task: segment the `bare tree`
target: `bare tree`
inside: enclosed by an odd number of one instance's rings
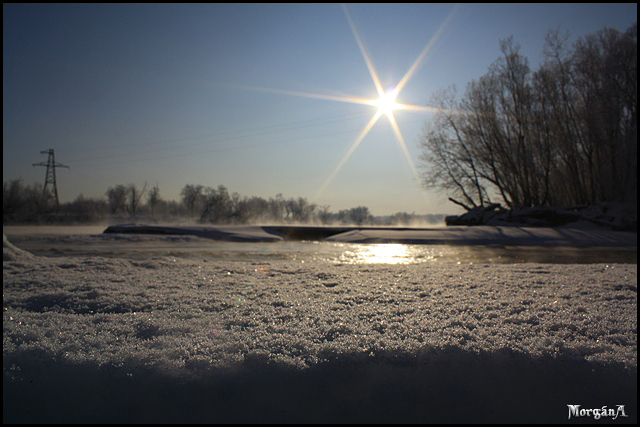
[[[118,185],[115,187],[109,188],[106,193],[108,201],[109,208],[111,214],[115,214],[119,211],[125,212],[126,210],[127,188],[123,185]]]
[[[604,30],[595,35],[580,39],[572,50],[567,47],[566,40],[556,32],[549,32],[545,48],[546,59],[538,71],[532,73],[517,44],[510,38],[500,43],[502,56],[492,64],[487,74],[469,84],[461,100],[456,102],[454,91],[439,93],[434,102],[441,110],[425,128],[420,144],[424,168],[423,182],[426,187],[445,190],[461,200],[449,199],[468,209],[482,205],[491,193],[498,193],[508,207],[515,208],[556,204],[570,205],[611,201],[637,200],[637,29],[635,25],[624,34],[611,30]]]
[[[427,166],[422,173],[423,184],[427,188],[432,188],[447,191],[452,191],[457,198],[462,197],[464,201],[451,200],[469,209],[469,205],[475,207],[483,204],[485,193],[483,184],[472,153],[466,143],[466,135],[461,131],[466,119],[460,105],[455,102],[455,86],[446,91],[439,92],[434,96],[433,101],[440,109],[433,122],[425,124],[423,137],[420,142],[422,150],[421,159]]]
[[[290,216],[290,220],[294,222],[305,222],[309,221],[315,210],[317,206],[317,204],[309,203],[306,198],[298,197],[297,199],[291,198],[286,202],[285,207],[287,211],[287,216],[291,215]]]
[[[223,185],[219,185],[217,190],[209,187],[205,189],[204,204],[203,210],[200,217],[200,221],[208,221],[214,223],[226,223],[231,219],[233,210],[232,207],[232,199],[228,192],[227,188]]]
[[[185,206],[189,211],[190,217],[193,218],[196,208],[201,202],[204,196],[203,193],[204,188],[202,185],[198,185],[186,184],[181,191],[182,201]]]
[[[21,179],[16,179],[9,182],[3,182],[3,217],[8,217],[15,214],[25,215],[29,215],[47,212],[50,208],[55,206],[51,202],[55,200],[50,188],[43,192],[43,188],[41,184],[34,183],[30,184],[23,184]]]
[[[275,223],[279,223],[284,221],[285,217],[285,208],[286,202],[283,197],[282,193],[278,193],[275,198],[270,198],[268,202],[269,204],[269,215]]]
[[[349,210],[349,216],[354,224],[361,225],[371,221],[371,216],[368,207],[364,206],[358,206]]]
[[[155,186],[150,189],[148,195],[147,202],[151,210],[151,214],[153,218],[155,212],[155,208],[156,208],[161,199],[158,185],[156,184]]]
[[[585,147],[587,151],[591,175],[593,179],[590,183],[591,197],[596,200],[622,200],[637,196],[637,25],[633,25],[625,34],[613,29],[604,29],[593,35],[586,36],[577,42],[574,55],[575,81],[576,90],[583,101],[582,117],[585,124],[586,142]]]
[[[131,216],[135,216],[141,199],[147,190],[147,184],[146,181],[141,191],[138,189],[135,184],[129,184],[128,188],[129,204],[128,211]]]
[[[331,217],[330,206],[328,205],[323,205],[318,208],[318,218],[322,224],[329,224],[331,221]]]

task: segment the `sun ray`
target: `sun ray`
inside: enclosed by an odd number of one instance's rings
[[[413,175],[414,181],[419,182],[420,180],[420,176],[408,150],[408,149],[398,125],[392,113],[389,118],[390,122],[400,146],[410,168]],[[425,204],[429,202],[428,200],[427,193],[421,191],[421,195]]]
[[[419,65],[432,47],[436,43],[440,36],[443,31],[460,5],[458,3],[452,10],[449,14],[445,20],[440,26],[433,37],[429,41],[425,47],[396,87],[398,93],[401,91],[417,69]]]
[[[411,157],[405,142],[400,130],[394,116],[391,113],[388,117],[402,151],[413,174],[414,178],[419,179],[418,173],[414,163]]]
[[[346,5],[345,4],[341,4],[355,38],[368,68],[370,73],[379,96],[383,96],[384,90],[380,82],[372,62],[369,57],[357,31],[352,21]]]
[[[307,92],[295,91],[278,89],[255,87],[245,87],[248,89],[265,92],[297,96],[311,98],[358,104],[365,105],[375,105],[375,100],[367,98],[335,95],[320,94]]]
[[[431,113],[435,113],[440,112],[452,114],[464,114],[464,111],[458,110],[454,110],[446,109],[438,107],[425,106],[421,106],[409,104],[403,104],[397,103],[395,110],[406,110],[420,112]]]
[[[378,111],[367,124],[363,129],[350,148],[346,154],[342,158],[338,164],[333,170],[313,198],[314,201],[321,195],[344,165],[356,149],[360,143],[366,136],[381,116],[382,112]]]

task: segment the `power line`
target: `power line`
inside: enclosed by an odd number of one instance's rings
[[[52,183],[55,199],[56,207],[59,206],[59,202],[56,179],[55,168],[58,167],[62,167],[70,169],[70,167],[59,163],[55,162],[55,155],[53,149],[46,150],[42,151],[41,150],[41,154],[48,154],[48,159],[46,163],[42,162],[38,163],[34,163],[33,166],[46,166],[47,168],[45,178],[45,182],[43,188],[42,199],[45,200],[47,186]]]

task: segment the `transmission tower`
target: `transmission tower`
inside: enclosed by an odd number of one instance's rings
[[[48,154],[48,161],[46,162],[34,163],[33,166],[45,166],[47,167],[44,186],[42,196],[43,200],[45,200],[46,192],[48,184],[52,184],[55,198],[56,207],[59,206],[58,192],[57,189],[55,169],[57,167],[62,167],[70,169],[70,167],[59,163],[55,162],[55,157],[53,148],[48,150],[41,151],[41,154]]]

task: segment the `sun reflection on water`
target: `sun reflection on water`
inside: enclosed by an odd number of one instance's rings
[[[433,261],[437,260],[437,253],[432,253],[426,254],[423,250],[417,252],[412,246],[401,244],[357,244],[342,253],[340,257],[340,262],[352,264],[409,264],[418,262]]]

